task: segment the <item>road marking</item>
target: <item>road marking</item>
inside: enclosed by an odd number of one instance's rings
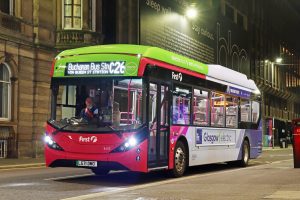
[[[177,178],[158,182],[150,183],[143,184],[126,188],[119,188],[111,191],[107,191],[96,193],[84,195],[73,197],[61,199],[62,200],[84,200],[88,199],[101,197],[119,193],[123,192],[127,191],[126,192],[156,186],[173,183],[197,178],[220,174],[230,173],[243,170],[257,168],[262,167],[267,165],[276,164],[288,161],[290,161],[293,159],[289,159],[287,160],[283,160],[261,165],[251,166],[245,168],[241,168],[230,170],[215,172],[213,172],[205,174],[199,174],[193,175],[186,177]]]
[[[36,167],[30,167],[20,168],[22,167],[14,168],[4,169],[0,169],[0,171],[5,171],[20,170],[32,169],[36,169],[47,168],[44,166],[40,166]]]
[[[56,180],[61,180],[71,178],[77,178],[90,176],[95,174],[91,173],[88,173],[86,174],[77,175],[67,176],[60,177],[50,178],[44,179],[45,181]]]
[[[300,199],[300,191],[278,191],[276,192],[271,195],[264,197],[264,199],[289,199],[287,200],[296,199]]]

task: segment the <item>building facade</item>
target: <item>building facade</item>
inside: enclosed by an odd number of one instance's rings
[[[299,15],[287,1],[273,0],[272,3],[258,0],[207,0],[199,1],[171,0],[47,0],[0,0],[0,7],[0,144],[0,157],[35,157],[43,154],[43,144],[42,140],[45,122],[49,117],[50,96],[49,92],[51,62],[57,53],[66,49],[97,44],[126,43],[158,46],[168,50],[173,51],[206,63],[217,63],[246,74],[250,78],[255,80],[262,92],[263,127],[265,135],[265,146],[269,145],[271,136],[276,136],[276,142],[289,130],[286,125],[291,119],[300,117],[299,91],[300,87],[300,72],[299,59],[300,51],[294,45],[292,37],[288,37],[283,28],[286,24],[282,19],[289,15],[289,20],[295,24],[299,23]],[[191,5],[199,10],[199,16],[195,19],[188,19],[185,15],[185,9]],[[275,63],[275,57],[282,57],[282,63]]]

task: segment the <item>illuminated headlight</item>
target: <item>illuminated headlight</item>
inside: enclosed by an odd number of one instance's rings
[[[136,146],[137,142],[137,140],[133,137],[132,137],[128,140],[129,141],[125,143],[125,147],[127,144],[128,148],[129,146],[132,147]]]
[[[48,147],[52,149],[57,150],[63,151],[62,147],[61,147],[54,141],[53,140],[50,136],[46,135],[44,138],[44,142],[46,143]]]
[[[124,152],[129,150],[133,148],[139,143],[136,138],[132,137],[129,138],[129,139],[117,148],[111,152]]]
[[[54,142],[50,136],[45,136],[44,140],[45,142],[46,143],[50,145],[52,145]]]

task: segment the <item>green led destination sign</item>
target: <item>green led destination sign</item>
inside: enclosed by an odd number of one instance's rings
[[[71,76],[90,75],[124,75],[126,67],[126,62],[124,61],[104,61],[102,62],[74,62],[66,63],[65,74],[67,76]]]

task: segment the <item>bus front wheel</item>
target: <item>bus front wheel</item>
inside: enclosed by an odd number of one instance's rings
[[[91,169],[91,170],[95,175],[99,176],[103,176],[108,174],[110,170],[106,169]]]
[[[174,167],[171,171],[171,175],[174,177],[181,177],[185,173],[187,166],[187,151],[185,146],[183,142],[182,141],[178,141],[175,147],[174,154]]]

